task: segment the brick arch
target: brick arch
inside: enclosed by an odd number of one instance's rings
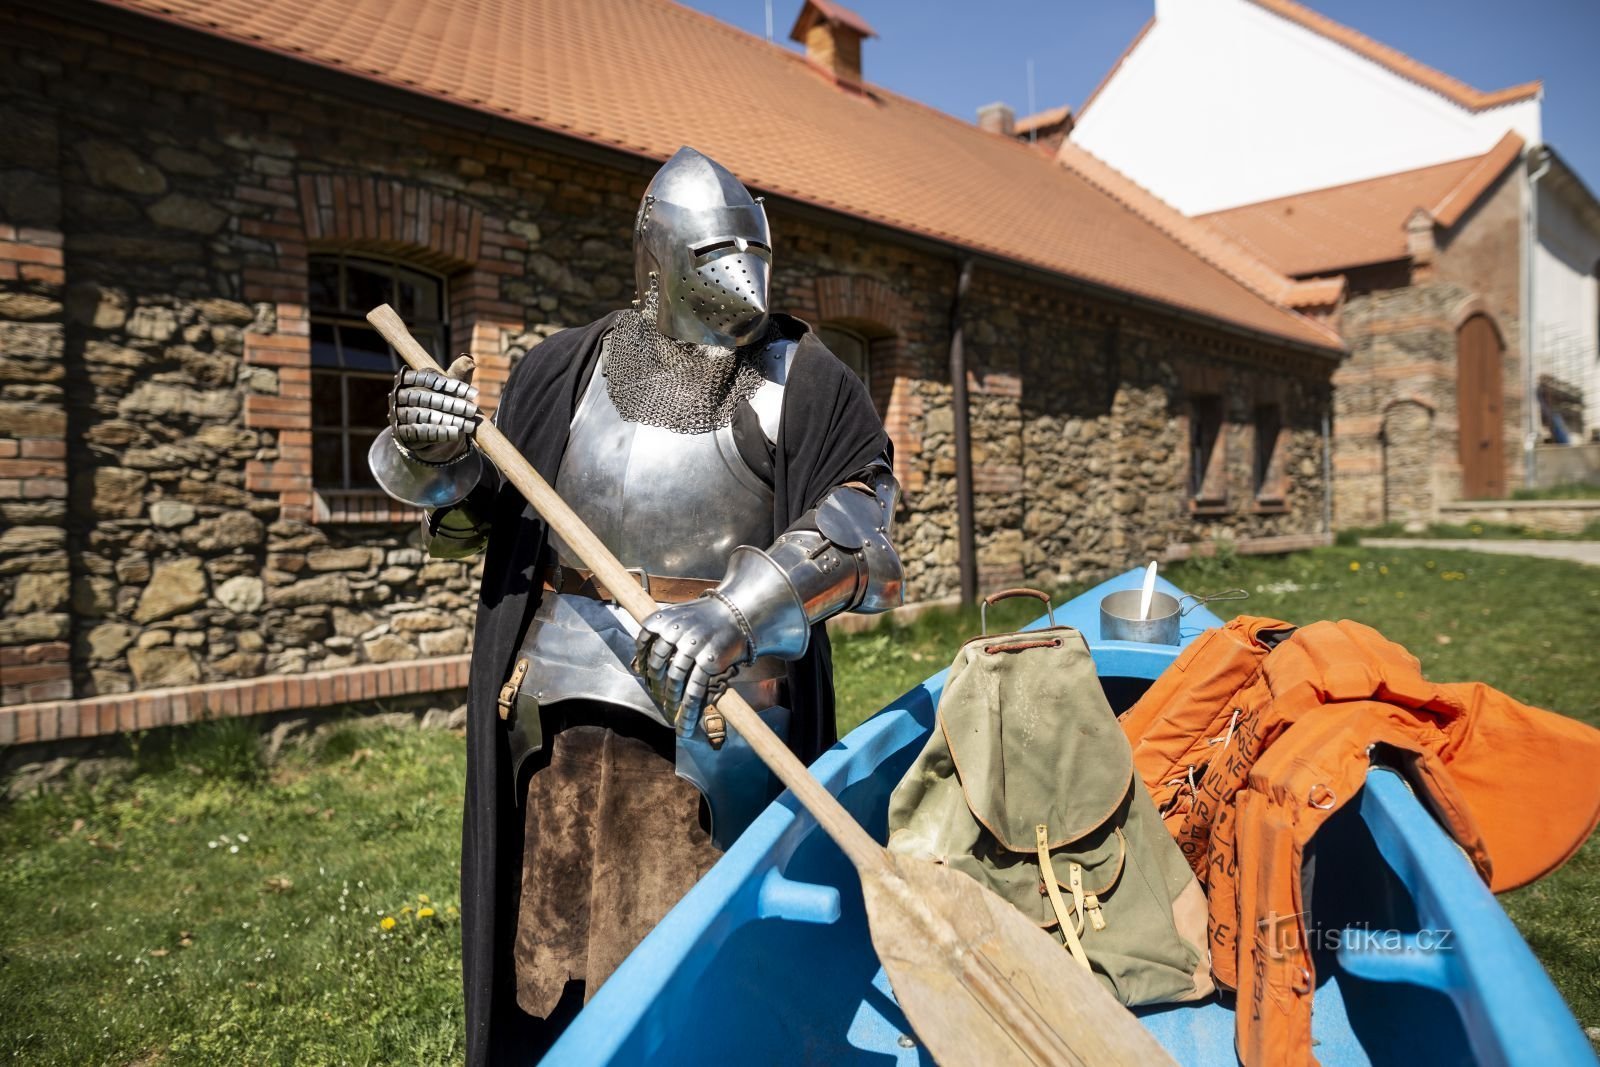
[[[819,321],[840,321],[875,324],[897,334],[903,333],[913,320],[912,310],[907,299],[881,280],[864,276],[839,274],[815,279],[815,304]]]
[[[312,434],[308,267],[312,252],[336,251],[381,253],[443,274],[448,282],[452,352],[468,352],[476,359],[480,404],[492,411],[511,368],[505,341],[525,328],[525,308],[505,296],[502,284],[525,275],[527,239],[509,232],[507,222],[448,191],[390,178],[329,173],[282,180],[270,190],[240,189],[240,198],[262,206],[261,217],[241,217],[241,234],[271,243],[274,265],[245,268],[241,295],[247,302],[275,304],[274,332],[248,332],[245,341],[245,363],[271,368],[277,379],[277,394],[252,392],[245,401],[245,426],[275,433],[276,455],[247,465],[245,486],[254,492],[277,493],[283,518],[314,521],[385,522],[412,518],[416,511],[376,493],[328,500],[318,492],[311,475]]]
[[[298,180],[306,238],[313,246],[384,252],[402,256],[426,267],[448,273],[470,267],[481,258],[484,216],[476,205],[398,180],[359,175],[326,174],[303,176]]]
[[[869,339],[873,373],[873,398],[894,446],[900,481],[906,493],[916,492],[924,485],[921,466],[923,401],[914,388],[917,378],[914,356],[905,338],[917,321],[909,300],[882,280],[859,275],[836,274],[815,279],[813,312],[815,323],[836,323],[858,329]]]
[[[1413,405],[1423,408],[1428,414],[1430,418],[1436,414],[1437,408],[1433,402],[1419,394],[1411,393],[1391,399],[1383,408],[1383,414],[1386,419],[1395,408],[1405,405]]]
[[[1481,296],[1473,295],[1462,300],[1451,309],[1449,320],[1452,331],[1459,331],[1467,321],[1475,316],[1483,316],[1493,328],[1503,347],[1509,347],[1507,339],[1498,319]]]

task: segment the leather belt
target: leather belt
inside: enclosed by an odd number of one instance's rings
[[[718,584],[718,580],[654,575],[635,568],[628,570],[652,599],[661,604],[677,604],[695,599]],[[546,569],[543,578],[543,589],[561,594],[581,596],[608,603],[616,603],[616,598],[586,569],[556,565]]]

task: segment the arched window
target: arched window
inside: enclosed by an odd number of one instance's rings
[[[817,330],[819,338],[838,358],[855,372],[867,386],[870,394],[872,385],[871,374],[871,342],[866,335],[848,326],[839,324],[821,324]]]
[[[444,363],[443,350],[448,334],[445,318],[445,281],[440,277],[388,259],[341,254],[313,254],[309,266],[312,382],[312,475],[318,491],[371,490],[376,488],[365,457],[372,440],[387,424],[388,396],[399,361],[390,346],[365,322],[364,314],[383,302],[395,307],[419,342]]]

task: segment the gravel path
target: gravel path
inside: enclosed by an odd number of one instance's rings
[[[1380,548],[1418,548],[1440,550],[1464,550],[1495,554],[1514,555],[1575,561],[1593,566],[1600,566],[1600,541],[1495,540],[1448,539],[1362,538],[1362,546]]]

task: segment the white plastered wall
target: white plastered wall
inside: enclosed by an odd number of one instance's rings
[[[1534,257],[1534,348],[1536,373],[1549,373],[1581,389],[1585,395],[1585,428],[1600,426],[1600,318],[1600,284],[1594,272],[1600,261],[1600,231],[1564,196],[1541,184],[1539,188],[1539,238]]]
[[[1468,110],[1315,33],[1244,0],[1156,0],[1156,22],[1078,121],[1071,139],[1186,213],[1193,215],[1481,154],[1512,129],[1532,145],[1541,141],[1538,97],[1481,112]]]

